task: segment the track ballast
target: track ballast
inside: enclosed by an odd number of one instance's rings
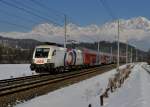
[[[19,99],[19,101],[28,100],[36,96],[42,95],[59,88],[70,84],[75,83],[88,78],[105,72],[116,67],[116,66],[112,64],[113,65],[107,65],[93,68],[85,69],[79,71],[69,72],[58,74],[53,75],[47,74],[42,74],[30,76],[15,78],[3,80],[0,80],[0,107],[13,106]]]

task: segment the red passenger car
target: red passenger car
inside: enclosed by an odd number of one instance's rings
[[[97,52],[87,49],[83,49],[83,64],[86,65],[93,66],[91,65],[96,65],[96,62]]]
[[[111,55],[107,53],[102,53],[101,51],[100,56],[100,60],[101,64],[110,64],[111,62]]]

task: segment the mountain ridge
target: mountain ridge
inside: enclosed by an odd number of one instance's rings
[[[81,42],[89,42],[102,41],[104,40],[114,42],[117,34],[117,23],[115,22],[108,22],[102,25],[97,25],[93,24],[85,26],[79,26],[75,24],[69,23],[67,26],[67,39],[72,39]],[[120,38],[122,42],[126,42],[127,38],[128,38],[129,41],[137,41],[133,43],[143,49],[144,46],[150,45],[146,39],[149,38],[150,32],[150,20],[144,17],[140,16],[139,17],[135,17],[130,19],[120,19]],[[35,26],[31,31],[24,33],[26,32],[0,32],[0,35],[4,37],[6,37],[18,39],[32,39],[37,40],[43,42],[50,42],[63,43],[64,41],[64,30],[63,26],[56,26],[52,24],[45,23]],[[147,43],[143,46],[137,45],[139,44],[137,43],[142,41],[146,41]]]

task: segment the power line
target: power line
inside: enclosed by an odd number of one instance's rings
[[[78,22],[74,21],[74,19],[72,17],[68,16],[69,21],[78,26],[81,26]]]
[[[113,20],[116,20],[117,18],[115,14],[113,12],[108,5],[109,4],[105,2],[107,1],[102,0],[98,0],[102,5],[105,9],[106,11],[110,16]]]
[[[19,15],[13,14],[15,13],[10,13],[6,11],[1,9],[0,11],[2,11],[0,13],[5,14],[3,15],[11,16],[22,19],[25,21],[26,21],[30,22],[34,24],[38,22],[34,21],[36,20],[28,19]]]
[[[29,14],[37,17],[41,19],[46,20],[56,25],[60,25],[61,27],[61,25],[57,23],[46,18],[35,13],[29,10],[22,7],[20,7],[14,4],[1,0],[0,1],[1,3],[2,1],[2,3],[12,7],[16,8],[25,12]]]
[[[50,9],[52,13],[53,12],[56,16],[64,18],[64,14],[65,16],[66,14],[59,11],[53,9],[49,7],[48,7],[42,3],[37,1],[38,0],[28,0],[43,8],[46,10],[50,11]],[[59,14],[56,14],[57,13]]]
[[[20,28],[20,27],[26,30],[29,30],[29,28],[23,25],[12,23],[8,21],[4,20],[0,20],[0,22],[6,24],[18,27]]]
[[[51,12],[55,13],[55,14],[57,17],[62,17],[65,24],[65,43],[64,43],[64,48],[66,46],[66,27],[68,25],[68,23],[73,22],[75,24],[79,26],[80,25],[73,21],[73,19],[69,16],[66,14],[65,13],[55,10],[49,7],[48,7],[42,3],[40,2],[38,2],[38,0],[28,0],[31,1],[33,3],[39,6],[39,7],[44,8],[45,10],[50,11],[51,10]],[[56,14],[57,13],[57,14]]]
[[[36,13],[46,15],[51,17],[46,17],[45,15],[45,18],[50,19],[50,18],[54,20],[58,20],[57,19],[53,19],[55,18],[47,13],[43,12],[40,10],[36,8],[33,8],[33,5],[32,7],[23,3],[24,2],[18,2],[20,1],[13,0],[13,3],[23,6],[25,8],[31,10],[29,11],[34,11]],[[52,21],[52,20],[51,19],[51,21]]]
[[[76,25],[80,25],[76,23],[78,22],[75,22],[73,19],[73,18],[64,13],[57,10],[51,9],[53,8],[48,7],[42,3],[37,1],[38,0],[28,0],[39,6],[43,8],[48,11],[52,10],[50,11],[53,12],[55,15],[64,19],[64,16],[67,16],[67,19],[70,21],[76,24]],[[56,14],[57,13],[59,14]],[[70,19],[71,20],[69,20],[69,19]],[[64,21],[64,20],[63,19],[63,21]]]
[[[117,47],[117,51],[118,49],[117,54],[117,71],[119,71],[120,61],[120,41],[119,43],[120,37],[119,38],[120,34],[120,25],[119,20],[117,20],[118,28],[117,26],[118,30],[117,29],[118,33],[117,36],[118,34]],[[118,17],[116,17],[116,16],[111,10],[108,5],[108,4],[105,3],[104,0],[99,0],[103,6],[105,8],[107,12],[112,18],[114,20],[118,19]]]
[[[109,6],[108,3],[105,2],[108,0],[103,1],[105,0],[98,0],[98,1],[104,8],[107,13],[112,19],[113,22],[115,19],[115,23],[117,19],[118,20],[118,17],[117,17],[115,13],[114,15],[114,13]],[[115,36],[115,41],[117,38],[117,36]],[[117,24],[118,22],[117,20]]]

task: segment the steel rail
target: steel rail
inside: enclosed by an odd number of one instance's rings
[[[0,87],[0,96],[6,95],[17,92],[29,89],[36,87],[38,87],[44,85],[50,84],[61,81],[66,80],[71,78],[75,78],[83,75],[87,75],[91,73],[93,73],[104,68],[111,67],[113,66],[111,65],[107,65],[107,67],[105,66],[98,67],[94,68],[86,69],[76,72],[78,71],[74,72],[66,73],[55,75],[46,75],[48,76],[44,75],[45,76],[38,75],[42,77],[38,78],[39,77],[35,78],[32,78],[32,80],[29,76],[30,79],[28,80],[20,78],[21,80],[21,82],[19,82],[15,84],[12,82],[14,84],[8,84],[2,87]],[[19,79],[15,79],[15,81],[19,81]],[[22,80],[27,80],[23,82],[22,83]]]
[[[94,68],[89,68],[87,69],[83,69],[79,71],[80,70],[73,71],[75,72],[68,72],[60,73],[55,75],[49,74],[44,74],[34,75],[30,76],[20,77],[9,79],[0,80],[0,88],[6,86],[14,84],[21,82],[29,81],[35,79],[39,79],[49,77],[53,79],[53,78],[60,77],[58,76],[69,74],[67,73],[72,74],[73,73],[74,74],[78,72],[80,73],[81,72],[85,72],[85,70],[88,71]],[[102,65],[101,67],[103,67]]]

